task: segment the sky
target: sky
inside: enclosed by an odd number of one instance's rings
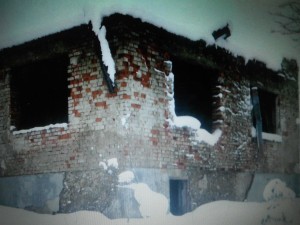
[[[300,62],[300,44],[292,41],[291,37],[277,33],[272,33],[271,31],[278,28],[275,22],[276,18],[270,13],[280,11],[279,5],[290,0],[181,0],[162,0],[158,1],[138,0],[65,0],[61,1],[57,0],[0,0],[0,13],[1,17],[0,24],[0,49],[23,43],[27,41],[63,30],[85,23],[91,20],[93,23],[95,31],[100,28],[101,18],[116,12],[128,14],[163,28],[169,31],[186,37],[192,40],[204,39],[209,44],[216,44],[211,33],[215,30],[220,28],[228,23],[230,27],[232,35],[226,40],[221,40],[216,42],[217,45],[225,48],[238,55],[244,56],[246,60],[254,58],[265,62],[269,68],[276,70],[280,68],[282,57],[293,58]]]

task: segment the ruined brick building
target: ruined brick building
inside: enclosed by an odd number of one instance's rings
[[[259,201],[262,197],[258,194],[269,179],[280,176],[299,196],[299,134],[298,67],[293,60],[284,59],[281,72],[266,68],[263,62],[252,60],[247,62],[241,57],[233,55],[224,49],[208,45],[202,40],[192,41],[131,17],[117,14],[102,19],[107,31],[106,37],[116,68],[115,80],[111,80],[102,60],[99,41],[89,25],[83,25],[0,51],[0,204],[43,212],[72,212],[78,210],[97,210],[112,218],[123,217],[139,217],[139,211],[131,190],[119,187],[118,176],[123,171],[133,171],[136,182],[146,183],[154,191],[164,194],[170,200],[170,212],[179,215],[191,210],[204,203],[219,199]],[[174,125],[173,100],[177,116],[189,115],[201,120],[201,129]],[[213,143],[201,138],[201,132],[213,134],[219,131],[220,137]],[[175,80],[170,79],[173,72]]]

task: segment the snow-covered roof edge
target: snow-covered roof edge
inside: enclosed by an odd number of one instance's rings
[[[0,49],[16,45],[67,29],[82,24],[86,24],[90,21],[96,21],[93,27],[99,30],[102,18],[117,12],[126,15],[130,15],[143,21],[165,29],[169,32],[181,35],[195,41],[201,39],[205,40],[209,44],[215,44],[228,50],[234,54],[243,56],[246,60],[255,59],[266,63],[267,67],[275,70],[279,70],[281,61],[283,57],[290,59],[295,58],[299,66],[300,58],[298,53],[300,47],[291,41],[289,37],[270,32],[276,28],[275,18],[269,13],[279,10],[279,5],[289,0],[259,1],[241,1],[237,0],[219,1],[194,0],[178,1],[160,1],[154,2],[131,0],[118,1],[118,3],[111,1],[101,1],[95,0],[85,1],[81,0],[58,2],[54,2],[49,0],[45,0],[42,5],[29,1],[21,2],[9,1],[0,3],[0,12],[3,18],[0,22],[0,28],[2,32],[0,39]],[[221,39],[216,42],[212,36],[212,32],[222,27],[228,23],[230,26],[232,35],[226,40]]]

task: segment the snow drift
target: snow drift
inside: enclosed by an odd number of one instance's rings
[[[0,211],[1,225],[87,225],[97,225],[101,224],[110,225],[121,225],[125,224],[140,225],[156,224],[171,225],[191,225],[195,224],[208,225],[283,225],[289,224],[298,225],[300,220],[300,199],[295,197],[295,193],[282,182],[278,179],[274,179],[267,184],[263,194],[268,201],[262,202],[245,202],[223,201],[217,201],[202,205],[193,211],[182,216],[175,216],[167,214],[165,210],[157,212],[157,208],[164,209],[167,204],[167,200],[163,195],[152,191],[147,184],[141,183],[132,183],[123,187],[134,189],[135,195],[135,199],[139,202],[141,213],[146,218],[127,219],[110,219],[98,212],[83,211],[67,214],[48,215],[31,212],[22,209],[18,209],[2,206],[0,206]],[[132,178],[133,174],[126,170],[120,177],[128,177]]]

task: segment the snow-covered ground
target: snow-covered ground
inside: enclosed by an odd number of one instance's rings
[[[124,188],[131,188],[135,192],[134,196],[140,205],[139,209],[144,218],[134,218],[109,219],[99,212],[83,211],[67,214],[59,214],[53,215],[39,214],[21,209],[0,206],[0,224],[3,225],[98,225],[102,224],[107,225],[117,225],[134,224],[142,225],[146,224],[181,225],[191,224],[212,225],[285,225],[289,224],[299,225],[300,219],[300,199],[295,197],[295,193],[290,189],[279,179],[274,179],[267,184],[262,194],[265,200],[264,202],[245,202],[223,201],[217,201],[202,205],[193,211],[182,216],[174,216],[168,212],[168,201],[166,197],[159,193],[153,192],[145,183],[134,183],[123,185]],[[133,174],[129,170],[119,175],[123,182],[132,182]]]
[[[173,216],[170,214],[163,216],[159,215],[154,217],[137,219],[109,219],[102,214],[97,212],[83,211],[67,214],[61,214],[51,215],[39,214],[21,209],[0,206],[0,211],[1,225],[63,225],[98,225],[103,224],[108,225],[137,224],[141,225],[146,224],[158,224],[171,225],[180,224],[184,225],[188,224],[190,225],[195,224],[208,225],[212,224],[217,225],[238,225],[283,224],[281,225],[291,224],[298,225],[300,220],[300,198],[295,199],[286,199],[260,203],[254,202],[247,202],[219,201],[206,204],[201,206],[192,212],[181,216]]]

